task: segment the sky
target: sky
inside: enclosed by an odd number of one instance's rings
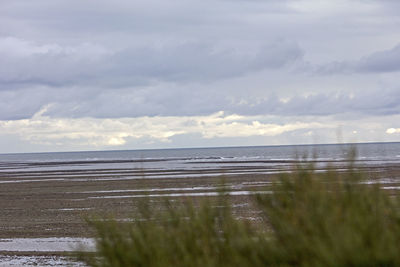
[[[0,0],[0,153],[24,152],[133,149],[329,143],[348,142],[377,142],[400,141],[400,0],[334,0],[330,1],[310,0],[116,0],[112,1],[98,0]]]

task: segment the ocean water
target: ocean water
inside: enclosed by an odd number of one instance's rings
[[[365,144],[348,144],[314,145],[274,146],[240,147],[208,148],[166,149],[144,150],[98,151],[70,152],[38,153],[0,154],[0,172],[27,171],[88,170],[103,170],[107,169],[124,170],[128,169],[157,170],[174,170],[178,171],[189,170],[226,169],[239,166],[244,168],[262,166],[275,166],[291,164],[293,160],[303,159],[316,160],[322,162],[334,162],[348,159],[351,149],[355,149],[357,153],[357,160],[366,164],[393,163],[400,163],[400,143],[367,143]]]

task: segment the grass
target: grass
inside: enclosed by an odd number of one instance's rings
[[[87,220],[97,233],[97,254],[84,255],[84,260],[91,266],[261,266],[400,266],[400,197],[391,196],[377,185],[370,185],[363,183],[363,174],[354,170],[350,162],[349,171],[345,173],[333,171],[322,173],[315,172],[313,166],[298,166],[297,170],[289,174],[282,175],[278,181],[268,188],[273,193],[256,195],[253,200],[260,217],[259,223],[254,224],[249,221],[235,218],[231,210],[228,196],[221,191],[217,205],[206,197],[199,205],[189,200],[181,204],[173,203],[167,200],[162,210],[152,207],[149,200],[145,200],[139,207],[139,211],[130,222],[118,222],[114,220],[99,220],[95,218]]]

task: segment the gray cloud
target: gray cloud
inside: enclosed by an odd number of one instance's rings
[[[0,42],[0,55],[3,60],[3,67],[0,71],[0,82],[7,85],[18,84],[30,84],[54,86],[77,85],[108,87],[134,86],[149,83],[153,81],[176,81],[183,82],[187,81],[206,82],[244,74],[265,69],[274,69],[283,67],[301,58],[302,52],[297,44],[285,41],[280,41],[262,46],[257,50],[247,50],[231,48],[223,48],[207,43],[188,43],[160,46],[135,47],[117,51],[112,51],[101,46],[86,43],[78,46],[68,46],[64,47],[57,44],[48,44],[40,45],[14,38],[3,38]]]
[[[29,118],[47,104],[51,103],[47,110],[44,114],[51,117],[78,118],[82,117],[109,118],[152,116],[187,116],[206,115],[223,110],[229,114],[239,114],[249,116],[259,115],[292,116],[316,116],[361,117],[394,115],[400,113],[400,96],[397,89],[375,90],[371,89],[365,90],[356,90],[326,93],[321,92],[307,95],[296,95],[286,98],[273,93],[266,94],[261,97],[254,93],[246,95],[237,96],[230,94],[228,89],[217,91],[196,86],[183,89],[178,86],[170,84],[164,84],[159,87],[150,88],[146,87],[132,89],[126,88],[100,91],[88,88],[84,91],[80,88],[64,88],[58,93],[52,89],[46,88],[35,88],[34,98],[31,91],[23,92],[27,97],[20,97],[16,94],[5,92],[0,93],[1,119],[10,119]]]
[[[363,57],[361,59],[352,61],[338,61],[330,63],[317,67],[316,68],[316,72],[322,74],[334,74],[338,73],[347,74],[368,72],[371,73],[378,73],[395,72],[400,71],[400,43],[391,49],[379,51]]]
[[[400,44],[389,50],[377,52],[370,55],[366,57],[361,59],[356,65],[356,69],[361,71],[372,72],[389,72],[400,71]]]
[[[120,117],[206,115],[222,110],[231,113],[252,115],[273,114],[277,116],[310,115],[326,116],[349,113],[359,116],[395,114],[399,112],[398,85],[400,78],[387,76],[400,70],[400,45],[387,49],[398,42],[398,13],[392,10],[398,5],[398,1],[334,1],[324,2],[311,0],[227,1],[179,1],[110,1],[101,0],[80,2],[39,0],[37,1],[2,1],[0,6],[0,119],[15,119],[28,118],[49,104],[46,114],[52,117],[81,117],[116,118]]]
[[[316,93],[310,95],[302,96],[297,95],[291,98],[283,99],[273,95],[263,101],[253,102],[249,101],[246,105],[243,104],[232,107],[232,112],[243,114],[269,114],[285,116],[294,116],[298,115],[311,116],[328,116],[346,114],[353,114],[352,117],[357,116],[364,116],[396,115],[400,113],[400,100],[399,89],[382,89],[380,90],[352,90],[352,92]]]

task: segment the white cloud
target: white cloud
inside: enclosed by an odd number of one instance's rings
[[[393,134],[400,133],[400,128],[388,128],[386,131],[387,134]]]
[[[259,122],[260,117],[248,117],[236,115],[225,115],[221,112],[206,116],[162,117],[149,117],[106,119],[83,118],[71,119],[50,118],[40,115],[45,111],[43,110],[30,119],[26,119],[9,121],[0,121],[0,130],[2,134],[11,134],[18,135],[24,140],[34,144],[56,145],[77,144],[96,147],[117,146],[126,144],[127,140],[143,138],[160,142],[171,142],[170,138],[178,135],[189,134],[199,134],[205,138],[243,137],[260,136],[276,136],[288,132],[301,129],[329,128],[333,126],[317,123],[309,123],[299,122],[280,124]]]
[[[205,138],[224,137],[238,137],[261,136],[276,136],[288,132],[301,129],[323,128],[327,128],[329,126],[316,123],[304,123],[296,122],[282,125],[276,124],[263,124],[258,121],[244,122],[240,122],[235,121],[231,122],[221,122],[216,124],[212,124],[208,126],[203,129],[202,133]]]
[[[43,115],[46,109],[43,109],[30,119],[0,121],[0,141],[2,145],[2,152],[57,151],[74,150],[125,149],[207,146],[267,145],[278,144],[295,144],[318,143],[350,142],[395,141],[396,134],[381,135],[386,132],[391,133],[398,133],[400,129],[390,128],[391,123],[400,120],[400,115],[393,115],[385,117],[356,117],[339,120],[332,117],[307,116],[287,117],[264,115],[246,116],[221,112],[203,116],[158,116],[148,117],[104,119],[98,118],[54,118]],[[17,149],[14,142],[20,144]]]

